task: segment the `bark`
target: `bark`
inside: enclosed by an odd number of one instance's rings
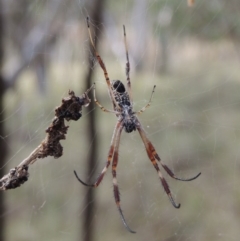
[[[95,228],[94,216],[95,210],[95,200],[94,195],[96,190],[90,188],[86,190],[87,194],[85,200],[84,207],[87,207],[84,212],[83,231],[83,238],[78,239],[80,240],[89,241],[93,241],[95,237],[94,238]],[[90,148],[89,154],[87,158],[87,169],[88,177],[92,175],[93,168],[95,165],[98,153],[98,136],[96,136],[96,115],[95,111],[91,111],[87,116],[88,119],[87,122],[88,141]],[[90,16],[90,20],[92,19],[95,23],[99,24],[98,28],[93,29],[95,26],[90,26],[95,34],[96,38],[95,46],[97,48],[101,30],[103,19],[103,10],[104,0],[95,0]],[[93,76],[93,71],[91,57],[89,54],[88,59],[89,59],[88,70],[85,80],[85,87],[87,88],[91,86],[93,81],[92,82]],[[91,45],[89,40],[89,49],[92,49]],[[92,101],[91,105],[94,106],[94,101]],[[92,100],[94,99],[90,97]]]
[[[6,144],[4,140],[5,132],[5,123],[3,100],[5,90],[4,85],[4,78],[2,72],[2,67],[4,59],[4,43],[3,39],[4,35],[4,24],[3,5],[1,1],[0,2],[0,138],[0,151],[1,155],[0,162],[0,176],[4,175],[5,170],[5,166],[4,166],[7,153],[7,148]],[[4,233],[5,225],[5,215],[1,215],[0,224],[0,241],[4,241],[5,237],[5,231]],[[5,210],[4,197],[4,193],[0,191],[0,213],[3,214],[6,209]]]

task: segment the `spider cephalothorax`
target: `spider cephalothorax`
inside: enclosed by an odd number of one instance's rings
[[[125,48],[126,50],[126,56],[127,60],[126,65],[127,89],[120,80],[110,81],[105,65],[102,60],[95,47],[91,34],[89,23],[89,19],[87,17],[87,23],[89,34],[90,40],[95,53],[95,55],[104,73],[105,79],[107,83],[110,96],[113,106],[114,110],[109,110],[105,108],[97,101],[94,87],[94,98],[95,102],[104,112],[108,112],[116,114],[118,120],[115,127],[109,151],[106,165],[97,179],[94,184],[88,184],[84,182],[80,179],[75,171],[76,178],[84,185],[92,187],[98,187],[102,180],[111,162],[112,162],[113,188],[114,196],[116,204],[122,220],[124,224],[128,231],[135,233],[134,231],[130,229],[124,217],[120,204],[120,195],[118,185],[117,183],[116,170],[118,162],[118,153],[121,134],[123,127],[127,133],[137,130],[138,131],[143,142],[148,156],[152,164],[156,170],[163,187],[170,200],[172,204],[175,208],[179,208],[181,204],[176,204],[173,198],[169,187],[167,183],[160,170],[158,162],[168,174],[171,177],[177,180],[186,181],[190,181],[196,179],[201,173],[191,178],[185,179],[176,177],[174,173],[163,163],[149,139],[148,139],[144,130],[137,116],[145,111],[150,105],[152,97],[154,92],[155,86],[154,87],[149,102],[142,109],[137,112],[133,111],[131,88],[131,84],[129,74],[130,70],[130,66],[127,47],[125,27],[123,26]]]

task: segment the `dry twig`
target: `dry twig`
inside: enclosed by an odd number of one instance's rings
[[[82,106],[88,106],[91,101],[88,96],[89,91],[94,87],[92,85],[81,97],[75,96],[74,92],[69,90],[69,96],[62,99],[62,104],[55,109],[55,116],[50,125],[46,131],[47,135],[40,145],[26,158],[20,163],[17,167],[10,169],[9,173],[4,176],[0,179],[0,190],[5,190],[12,189],[16,188],[25,183],[28,179],[29,175],[28,171],[29,165],[34,163],[37,159],[44,158],[48,156],[52,156],[55,158],[59,158],[63,153],[63,148],[61,144],[60,145],[60,140],[66,139],[67,130],[69,126],[66,126],[64,120],[70,121],[71,120],[77,121],[82,115]]]

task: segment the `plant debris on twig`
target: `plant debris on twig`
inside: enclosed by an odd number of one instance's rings
[[[67,130],[69,126],[66,126],[64,120],[68,121],[72,120],[76,121],[79,120],[82,115],[82,106],[88,106],[91,101],[88,96],[89,91],[94,87],[92,86],[82,95],[80,97],[76,96],[74,92],[69,90],[69,96],[62,99],[62,104],[55,109],[55,116],[50,125],[46,130],[47,134],[45,138],[37,148],[15,168],[10,169],[9,173],[4,176],[0,179],[0,190],[4,190],[13,189],[18,187],[25,183],[29,179],[29,175],[28,168],[29,170],[29,165],[34,163],[38,159],[44,158],[48,156],[53,156],[54,158],[58,158],[62,156],[63,152],[63,148],[60,141],[66,139]]]

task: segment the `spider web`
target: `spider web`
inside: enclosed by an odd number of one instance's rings
[[[94,199],[96,206],[93,223],[95,228],[94,235],[95,240],[159,240],[164,241],[199,240],[237,240],[240,235],[239,226],[239,192],[237,186],[239,182],[239,108],[240,104],[239,89],[239,47],[236,43],[237,33],[231,34],[231,26],[236,27],[238,23],[233,23],[239,7],[236,1],[234,5],[236,9],[231,15],[226,1],[197,1],[191,9],[185,0],[177,1],[164,0],[160,1],[143,1],[106,2],[104,13],[104,23],[98,23],[91,19],[91,25],[103,24],[101,40],[99,51],[105,63],[111,78],[125,81],[125,52],[122,31],[122,23],[126,26],[131,68],[130,72],[134,104],[134,110],[138,110],[148,102],[153,85],[157,85],[151,106],[139,118],[150,139],[164,163],[179,177],[192,177],[201,171],[202,176],[191,182],[181,182],[172,179],[162,170],[177,203],[181,203],[181,209],[175,209],[169,201],[162,187],[157,174],[148,158],[143,144],[138,133],[122,133],[117,174],[121,197],[121,205],[128,224],[138,234],[132,235],[126,231],[117,212],[112,189],[112,177],[110,169],[96,191]],[[7,209],[1,216],[6,218],[6,240],[77,240],[85,235],[84,230],[80,231],[81,222],[84,218],[86,188],[76,181],[72,171],[76,169],[83,180],[94,181],[100,171],[104,167],[116,119],[114,115],[102,112],[96,108],[84,109],[82,119],[77,122],[71,122],[67,139],[61,142],[64,148],[64,156],[58,159],[49,158],[39,161],[31,167],[30,178],[23,186],[13,191],[5,191]],[[7,162],[8,169],[15,166],[28,155],[44,138],[46,129],[54,116],[54,109],[67,94],[69,88],[80,94],[85,91],[83,81],[87,67],[89,50],[86,26],[84,19],[88,14],[88,6],[85,1],[71,1],[66,13],[60,12],[58,18],[64,22],[56,43],[52,49],[40,49],[39,55],[43,55],[48,64],[47,73],[47,91],[44,96],[38,92],[36,76],[33,63],[24,71],[17,83],[15,90],[9,90],[5,95],[4,121],[7,128],[6,136],[2,137],[10,150]],[[86,123],[87,116],[92,110],[97,112],[97,127],[95,138],[100,139],[97,165],[92,167],[93,175],[88,178],[85,163],[90,147],[87,142]],[[26,14],[37,14],[36,28],[50,22],[53,1],[46,2],[34,1],[25,10]],[[97,63],[94,65],[98,99],[105,108],[112,109],[103,73]],[[19,59],[15,59],[14,52],[9,44],[3,72],[9,75]],[[26,49],[35,53],[30,42]],[[6,9],[11,9],[11,5],[6,3]]]

